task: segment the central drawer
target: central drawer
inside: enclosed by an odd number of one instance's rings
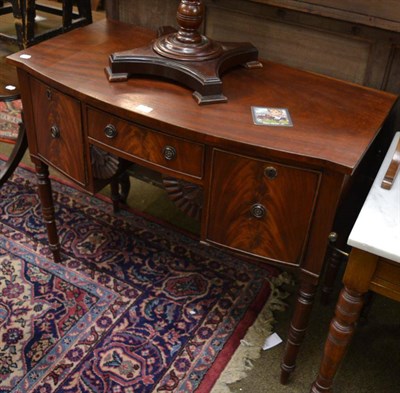
[[[156,167],[161,167],[193,177],[201,179],[203,175],[204,145],[192,142],[143,127],[139,125],[119,118],[92,108],[88,108],[88,130],[89,140],[105,147],[116,154],[125,158],[142,164],[149,163]]]

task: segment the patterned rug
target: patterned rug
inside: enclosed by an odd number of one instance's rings
[[[203,246],[194,238],[136,213],[124,211],[114,215],[108,201],[84,194],[67,184],[52,180],[58,228],[62,244],[63,262],[57,265],[51,261],[33,173],[26,169],[18,168],[17,172],[0,190],[0,392],[27,393],[80,393],[209,392],[240,341],[271,293],[270,280],[278,275],[278,270],[270,267],[261,268],[236,259],[210,247]]]
[[[0,102],[0,142],[14,143],[18,136],[19,128],[19,124],[21,120],[21,116],[22,106],[21,100],[17,100],[13,101],[5,102]]]

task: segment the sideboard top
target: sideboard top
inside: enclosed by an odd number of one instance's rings
[[[10,56],[9,61],[17,67],[79,99],[98,108],[144,125],[180,136],[222,147],[228,146],[248,145],[261,153],[265,151],[284,156],[295,155],[297,160],[301,159],[345,173],[352,173],[379,131],[396,100],[394,95],[265,61],[262,69],[237,68],[227,72],[223,77],[223,92],[228,98],[228,103],[199,106],[193,98],[191,91],[172,82],[149,77],[133,77],[125,82],[108,82],[104,69],[108,64],[108,57],[112,53],[147,45],[155,36],[153,32],[114,21],[105,20],[64,34]],[[287,108],[293,122],[293,127],[260,126],[253,123],[251,106]],[[143,108],[152,108],[148,114]],[[21,58],[22,53],[31,58]]]

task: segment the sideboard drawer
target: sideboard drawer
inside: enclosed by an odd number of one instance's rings
[[[221,151],[215,150],[213,154],[213,167],[209,211],[208,215],[207,240],[237,250],[274,260],[296,265],[300,262],[307,236],[314,208],[320,177],[318,172],[300,169],[272,162],[254,159]]]
[[[30,78],[33,112],[38,151],[39,155],[43,157],[47,162],[65,174],[83,185],[86,183],[83,146],[84,146],[81,122],[81,107],[79,101],[33,78]]]
[[[204,146],[152,130],[99,111],[94,109],[88,108],[88,133],[92,141],[98,142],[111,148],[116,150],[119,154],[122,152],[136,161],[143,161],[197,178],[202,178],[203,174]]]

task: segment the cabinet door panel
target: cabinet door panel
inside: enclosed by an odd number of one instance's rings
[[[209,211],[210,218],[207,230],[207,240],[241,251],[252,254],[257,254],[263,257],[292,264],[299,264],[301,257],[312,215],[319,182],[319,173],[300,169],[271,162],[253,159],[216,150],[213,157],[213,167],[211,193],[211,199]]]
[[[37,139],[38,153],[48,162],[57,169],[82,184],[85,184],[84,147],[81,123],[81,110],[79,101],[60,92],[35,79],[31,78],[32,101],[34,116],[34,121]]]

